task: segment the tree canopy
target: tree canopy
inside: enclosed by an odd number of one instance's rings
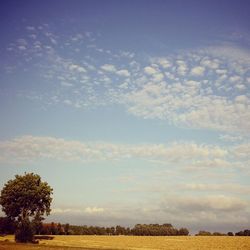
[[[49,186],[47,182],[42,182],[40,176],[36,174],[32,173],[26,173],[23,175],[16,175],[14,179],[7,182],[1,192],[0,200],[0,204],[4,213],[10,218],[18,222],[19,229],[25,228],[29,228],[30,221],[33,217],[33,220],[39,218],[44,219],[40,216],[45,215],[49,215],[51,210],[50,205],[52,201],[52,197],[53,189]]]

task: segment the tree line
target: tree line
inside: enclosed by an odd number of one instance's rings
[[[66,224],[56,223],[44,223],[37,221],[38,222],[33,221],[32,225],[32,229],[35,235],[41,235],[118,235],[151,236],[179,236],[183,235],[185,236],[189,235],[189,230],[185,228],[178,229],[174,227],[170,224],[136,224],[133,228],[128,227],[124,227],[119,225],[111,227],[89,226],[86,225],[82,226]],[[17,226],[16,222],[7,217],[0,217],[0,235],[9,234],[14,234]],[[195,236],[250,236],[250,229],[246,229],[235,233],[231,232],[225,233],[218,232],[200,231]]]
[[[148,236],[170,236],[185,235],[189,235],[188,229],[184,228],[177,229],[170,224],[137,224],[132,228],[128,227],[124,227],[119,225],[112,227],[88,226],[87,225],[81,226],[67,224],[55,223],[42,223],[38,221],[32,221],[32,229],[35,235],[41,235],[125,235]],[[7,217],[0,217],[0,234],[13,234],[17,226],[16,222],[12,220]]]
[[[200,231],[195,235],[198,236],[250,236],[250,231],[249,229],[245,229],[245,230],[237,232],[235,234],[232,232],[224,233],[218,232],[214,232],[212,233],[208,231]]]

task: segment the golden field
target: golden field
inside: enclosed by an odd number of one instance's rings
[[[14,236],[7,236],[3,237],[0,237],[0,250],[37,250],[52,249],[56,250],[77,249],[87,249],[124,250],[190,250],[216,249],[225,250],[250,250],[250,237],[243,237],[213,236],[168,236],[170,237],[162,236],[87,236],[55,236],[53,240],[41,240],[39,244],[14,244]]]

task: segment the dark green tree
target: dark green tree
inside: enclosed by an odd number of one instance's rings
[[[40,219],[42,215],[49,215],[51,210],[50,207],[52,201],[52,197],[51,197],[53,190],[48,184],[47,182],[42,182],[40,176],[32,173],[26,173],[23,175],[16,175],[14,179],[7,182],[1,192],[0,200],[0,204],[4,213],[10,218],[17,222],[17,228],[15,232],[15,237],[16,241],[23,242],[29,242],[33,240],[33,234],[32,225],[31,221],[39,217]]]
[[[69,223],[65,224],[64,228],[66,236],[67,235],[69,235],[69,224],[67,224]]]
[[[178,231],[178,235],[185,235],[185,236],[189,235],[189,233],[188,229],[184,228],[180,228]]]
[[[16,226],[14,221],[11,219],[7,217],[0,217],[0,235],[9,234],[13,234],[15,231],[15,226]]]

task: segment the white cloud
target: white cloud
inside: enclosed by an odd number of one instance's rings
[[[103,208],[94,206],[94,207],[76,208],[53,208],[51,213],[52,215],[59,214],[64,214],[62,215],[69,214],[73,215],[76,214],[99,214],[104,212],[106,210]]]
[[[188,70],[188,66],[187,66],[186,62],[185,62],[181,60],[177,60],[176,62],[178,66],[177,69],[177,73],[182,76],[185,76]]]
[[[167,59],[162,57],[157,57],[159,58],[153,58],[150,60],[154,63],[159,64],[162,68],[166,69],[170,67],[171,67],[172,63]]]
[[[227,74],[227,70],[225,69],[217,69],[216,72],[217,74],[222,75],[226,75]]]
[[[241,82],[242,80],[242,78],[240,76],[236,75],[232,76],[229,78],[229,82],[230,81],[234,83],[237,82]]]
[[[243,140],[243,137],[241,136],[232,135],[228,134],[222,134],[224,135],[220,135],[219,138],[224,141],[229,142],[235,142]]]
[[[190,183],[182,185],[181,189],[186,191],[188,190],[192,191],[211,192],[220,192],[226,193],[232,195],[230,194],[236,193],[234,194],[249,195],[250,193],[250,189],[249,185],[243,185],[232,183],[223,183],[217,184],[209,183],[203,184],[205,183]]]
[[[250,159],[250,143],[245,143],[238,145],[233,148],[232,153],[237,157],[241,158]]]
[[[240,91],[242,91],[246,89],[246,86],[242,84],[236,84],[235,87]]]
[[[250,131],[250,117],[249,100],[245,97],[241,96],[233,100],[228,100],[226,97],[213,95],[211,88],[209,96],[205,91],[204,95],[200,94],[201,86],[200,84],[194,81],[186,81],[186,85],[178,83],[172,84],[170,85],[162,83],[161,84],[151,83],[145,85],[139,90],[128,93],[121,98],[122,101],[128,105],[128,111],[132,114],[146,118],[156,118],[171,121],[176,125],[192,127],[193,128],[205,128],[228,132],[236,132],[246,134]],[[239,100],[243,101],[243,97],[245,104],[239,103]]]
[[[107,72],[116,72],[117,71],[115,65],[109,64],[105,64],[101,66],[101,69]]]
[[[123,70],[118,70],[116,73],[120,76],[129,77],[130,75],[129,71],[125,69],[121,69]]]
[[[245,95],[240,95],[235,97],[235,102],[240,103],[242,103],[248,105],[249,103],[249,98]]]
[[[235,212],[243,210],[247,208],[248,204],[247,202],[238,198],[230,197],[222,195],[213,195],[215,196],[199,197],[182,197],[178,199],[178,198],[173,200],[173,203],[175,203],[176,208],[181,210],[185,209],[187,213],[189,211],[195,212],[200,211],[214,211],[231,212],[235,211]]]
[[[149,75],[153,75],[157,73],[159,71],[154,68],[150,66],[148,66],[144,68],[144,72]]]
[[[84,212],[91,214],[99,213],[103,213],[104,212],[104,208],[98,207],[88,207],[86,208],[85,208]]]
[[[63,81],[62,80],[61,85],[67,87],[72,87],[74,85],[68,82]]]
[[[50,137],[23,136],[8,141],[0,142],[0,161],[4,163],[15,163],[19,164],[27,162],[32,162],[41,159],[48,159],[66,161],[94,161],[117,160],[135,158],[145,160],[156,159],[163,160],[167,163],[182,163],[191,162],[195,159],[197,160],[216,158],[221,158],[221,162],[227,155],[227,150],[214,145],[200,145],[193,143],[184,143],[160,144],[131,145],[121,144],[102,143],[73,141],[68,141],[63,139]]]
[[[192,170],[197,170],[205,168],[208,169],[228,168],[233,167],[233,164],[230,162],[226,160],[218,158],[213,158],[215,159],[209,159],[194,161],[191,163],[186,165],[186,168]]]
[[[82,39],[86,39],[87,45],[81,44],[86,49],[98,49],[93,42],[88,43],[93,36],[75,34],[71,36],[67,44],[60,44],[60,39],[50,31],[48,26],[41,26],[41,35],[50,39],[31,39],[22,38],[7,47],[11,52],[16,51],[26,60],[30,60],[34,55],[38,58],[43,58],[44,64],[39,66],[46,81],[56,81],[59,86],[51,87],[50,92],[45,94],[47,98],[39,98],[46,104],[51,104],[51,97],[58,96],[57,104],[67,102],[72,104],[71,107],[84,108],[121,104],[132,114],[147,119],[161,119],[175,126],[199,129],[208,129],[231,134],[246,135],[250,133],[250,114],[249,91],[248,87],[250,81],[249,76],[250,54],[249,50],[227,44],[199,49],[161,57],[152,57],[147,60],[142,60],[129,52],[109,53],[104,50],[100,52],[96,51],[103,63],[101,67],[91,59],[91,55],[87,55],[82,59],[73,61],[61,55],[54,48],[52,39],[55,39],[59,45],[65,46],[73,53],[76,43],[80,43]],[[106,71],[125,78],[121,82],[117,82],[106,74]],[[69,92],[67,86],[74,86],[74,91]],[[103,62],[103,52],[107,57],[107,63]],[[199,76],[199,82],[192,81]],[[125,59],[121,65],[121,58]],[[40,96],[36,92],[33,96]],[[26,97],[32,99],[28,93]],[[62,75],[63,79],[57,77]],[[141,65],[149,65],[144,67]]]
[[[250,63],[250,54],[249,50],[241,48],[236,46],[230,45],[222,45],[220,46],[213,46],[203,49],[203,51],[218,58],[219,57],[225,60],[237,61],[241,63]]]
[[[164,79],[164,75],[161,73],[157,73],[153,75],[152,81],[157,82],[159,82],[163,80]]]
[[[203,76],[204,72],[205,72],[205,68],[200,66],[195,66],[197,67],[192,68],[191,73],[191,75],[196,76]]]
[[[213,69],[217,69],[219,66],[219,61],[216,59],[211,60],[207,59],[205,59],[201,61],[201,65],[208,68]]]
[[[69,70],[74,71],[76,71],[80,73],[86,73],[86,69],[83,67],[79,65],[75,64],[70,64],[69,66]]]

